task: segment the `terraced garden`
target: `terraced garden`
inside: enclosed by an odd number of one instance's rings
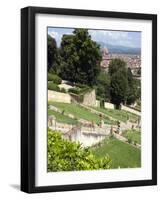
[[[103,140],[102,142],[92,147],[90,147],[90,149],[95,156],[99,159],[105,157],[103,156],[109,155],[112,159],[112,163],[111,167],[112,169],[117,168],[137,168],[141,166],[141,150],[132,145],[119,140],[113,137],[112,138]],[[57,121],[61,123],[72,124],[78,124],[80,119],[82,119],[99,124],[100,122],[100,115],[92,112],[88,109],[77,104],[70,104],[66,103],[54,102],[49,101],[47,105],[51,105],[55,107],[60,111],[58,112],[57,112],[51,109],[52,108],[48,109],[48,115],[54,115]],[[138,116],[134,114],[121,110],[113,110],[102,108],[92,108],[94,109],[107,115],[109,115],[103,118],[105,123],[110,124],[116,124],[118,120],[124,122],[125,122],[130,119],[134,121],[138,120]],[[140,132],[139,132],[135,130],[129,130],[124,132],[122,136],[124,136],[128,140],[130,139],[134,143],[142,144],[141,143],[141,137]],[[69,114],[70,114],[75,117],[74,118],[70,117]],[[111,118],[115,119],[115,121],[111,119]]]
[[[141,144],[141,135],[139,131],[133,130],[128,130],[126,131],[122,134],[122,135],[128,139],[129,139],[133,142],[140,144]]]
[[[92,153],[98,158],[100,158],[108,154],[112,159],[112,164],[111,168],[136,168],[141,167],[141,150],[134,147],[129,144],[123,142],[115,138],[110,138],[109,140],[107,139],[105,140],[100,144],[95,147],[91,147]]]
[[[75,119],[73,119],[67,116],[62,114],[49,109],[48,110],[48,114],[49,116],[54,115],[56,119],[56,121],[62,123],[73,124],[74,125],[78,123],[79,122]]]
[[[138,120],[138,116],[129,112],[122,110],[110,109],[94,107],[93,109],[94,109],[98,111],[108,115],[111,116],[111,117],[123,122],[127,122],[125,121],[129,120],[134,122]]]
[[[60,110],[64,113],[68,114],[72,114],[74,116],[76,120],[81,119],[88,120],[86,121],[92,122],[92,121],[97,124],[101,123],[100,122],[100,116],[97,114],[93,113],[77,104],[72,104],[74,103],[69,104],[67,103],[53,102],[49,101],[48,103],[49,105],[53,105],[54,106]],[[114,121],[109,119],[108,117],[104,117],[103,120],[104,118],[104,123],[109,124],[116,124],[116,122]],[[62,120],[62,114],[56,116],[57,120]],[[50,113],[49,114],[52,112],[50,111],[49,111]]]

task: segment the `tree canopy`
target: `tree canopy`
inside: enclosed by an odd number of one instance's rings
[[[110,90],[111,102],[115,104],[118,109],[121,103],[125,104],[130,105],[135,102],[137,98],[139,98],[140,93],[139,92],[139,85],[138,85],[136,80],[134,79],[130,68],[127,68],[126,64],[123,60],[119,59],[114,59],[110,62],[109,67],[109,73],[111,77],[110,88]]]
[[[105,101],[109,101],[110,99],[110,75],[106,72],[101,71],[97,79],[96,90],[97,98],[100,99],[104,99]]]
[[[122,60],[118,58],[114,58],[116,59],[112,59],[109,64],[109,73],[111,77],[114,73],[115,73],[119,71],[122,73],[123,72],[126,77],[127,70],[126,72],[127,68],[126,70],[126,62],[125,62]]]
[[[62,59],[61,62],[61,68],[60,73],[62,78],[73,82],[84,84],[92,86],[96,83],[97,77],[100,71],[100,68],[101,54],[99,45],[94,41],[91,38],[91,37],[86,29],[75,29],[72,35],[64,35],[62,39],[60,50],[60,54]]]
[[[48,53],[47,51],[48,57],[48,73],[51,69],[51,71],[55,71],[58,64],[58,51],[57,47],[56,40],[49,35],[47,37],[47,47],[48,45],[47,49]]]

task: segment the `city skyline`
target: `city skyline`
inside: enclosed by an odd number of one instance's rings
[[[141,32],[123,31],[105,30],[98,30],[88,29],[88,31],[91,36],[92,40],[93,40],[99,43],[105,43],[110,45],[114,45],[127,47],[132,48],[141,48]],[[74,29],[72,28],[61,28],[49,27],[48,29],[48,33],[51,37],[55,38],[58,46],[60,46],[61,40],[63,35],[66,34],[72,34],[72,33]]]

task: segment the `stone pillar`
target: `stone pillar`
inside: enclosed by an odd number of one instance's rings
[[[55,130],[56,128],[56,120],[55,116],[49,116],[48,119],[48,126],[50,127],[54,127]]]

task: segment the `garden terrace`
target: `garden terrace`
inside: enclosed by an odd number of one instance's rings
[[[94,109],[107,115],[113,118],[119,120],[117,121],[127,122],[128,120],[133,122],[137,122],[138,118],[138,116],[132,113],[122,110],[113,109],[99,108],[94,107],[93,109]]]
[[[94,147],[91,147],[92,153],[97,157],[95,158],[100,158],[106,155],[109,155],[112,159],[112,164],[111,168],[136,168],[141,167],[141,150],[127,143],[121,141],[113,137],[114,138],[106,139]]]
[[[82,119],[86,120],[90,122],[95,122],[93,123],[99,124],[100,122],[100,116],[97,114],[93,113],[88,110],[77,104],[72,104],[74,103],[69,104],[67,103],[53,102],[49,101],[48,104],[51,105],[55,106],[56,107],[64,113],[68,114],[72,114],[77,120]],[[116,124],[116,122],[111,120],[107,117],[103,117],[104,123],[109,124]],[[58,120],[60,116],[61,119],[61,114],[60,114],[58,118]]]

